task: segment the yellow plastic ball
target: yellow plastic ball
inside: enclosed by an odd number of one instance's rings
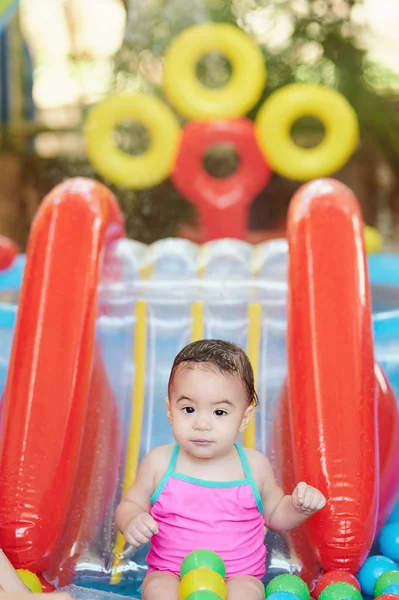
[[[191,571],[185,575],[181,581],[179,589],[179,600],[186,600],[192,593],[200,591],[207,591],[215,594],[221,598],[221,600],[226,600],[227,590],[226,584],[221,575],[210,569],[204,568],[200,568]]]
[[[374,228],[369,226],[364,226],[364,234],[366,249],[367,254],[374,254],[380,252],[382,248],[383,244],[383,239],[381,235],[378,230]]]
[[[24,569],[18,569],[17,572],[20,578],[29,590],[33,593],[42,593],[42,586],[40,581],[37,575],[28,570]]]

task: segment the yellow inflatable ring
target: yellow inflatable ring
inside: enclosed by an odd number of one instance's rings
[[[236,26],[222,23],[206,23],[188,28],[176,37],[167,50],[165,57],[163,82],[164,90],[170,101],[183,116],[189,119],[203,121],[234,118],[245,115],[258,101],[266,83],[266,66],[261,51],[248,35]],[[225,86],[214,89],[208,88],[197,79],[196,68],[199,60],[209,52],[219,52],[228,58],[232,66],[232,76]]]
[[[358,141],[359,131],[356,113],[347,100],[339,92],[321,85],[296,83],[288,85],[276,91],[269,97],[261,108],[256,119],[256,130],[259,143],[270,166],[279,174],[288,179],[299,181],[306,181],[316,178],[330,176],[344,166],[354,151]],[[300,147],[293,142],[291,135],[291,127],[300,117],[313,116],[323,123],[326,135],[318,146],[308,149]]]
[[[106,179],[114,184],[125,188],[136,189],[148,188],[158,184],[168,177],[173,167],[180,140],[180,126],[174,114],[162,101],[155,97],[142,94],[124,94],[112,96],[96,104],[91,110],[86,120],[85,127],[85,136],[87,156],[95,169]],[[136,121],[148,130],[151,137],[150,147],[142,154],[135,156],[124,152],[118,148],[114,138],[115,127],[120,123],[127,120]]]

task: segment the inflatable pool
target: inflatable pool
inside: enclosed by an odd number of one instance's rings
[[[124,237],[124,223],[116,200],[106,187],[88,179],[74,179],[57,186],[43,202],[31,229],[18,308],[11,302],[0,307],[3,348],[12,348],[10,358],[4,353],[3,372],[9,374],[3,398],[0,444],[0,544],[16,568],[28,568],[56,588],[70,587],[76,597],[90,597],[89,587],[105,598],[108,592],[138,597],[145,570],[146,547],[133,552],[116,533],[113,514],[123,490],[133,481],[139,459],[154,446],[172,441],[163,405],[173,356],[190,340],[205,337],[229,339],[245,347],[255,370],[260,407],[242,442],[267,454],[274,464],[280,482],[288,489],[296,477],[310,478],[328,497],[328,509],[291,536],[268,533],[268,578],[282,572],[296,572],[313,583],[323,569],[343,568],[356,573],[369,553],[375,535],[393,507],[398,491],[395,457],[399,449],[399,416],[393,389],[399,394],[399,311],[384,283],[373,286],[371,299],[360,209],[350,190],[334,180],[320,180],[302,187],[290,206],[288,238],[254,246],[228,238],[199,246],[184,240],[162,240],[148,247]]]

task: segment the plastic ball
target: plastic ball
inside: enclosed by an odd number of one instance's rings
[[[376,597],[380,596],[385,593],[386,589],[393,584],[399,583],[399,570],[395,569],[393,570],[387,571],[382,574],[378,579],[375,584],[374,591],[374,596]]]
[[[194,592],[187,597],[186,600],[220,600],[220,596],[214,593],[209,591],[202,590],[200,591]]]
[[[284,574],[275,577],[269,582],[266,588],[266,598],[277,592],[289,592],[299,598],[299,600],[310,600],[310,595],[309,590],[305,582],[299,576],[288,574]]]
[[[367,558],[365,562],[357,574],[357,577],[361,586],[362,591],[364,595],[372,596],[374,592],[374,587],[378,579],[383,573],[396,569],[396,565],[394,561],[384,556],[378,555]]]
[[[18,253],[18,248],[15,243],[11,240],[5,237],[0,235],[0,271],[9,268],[12,264],[16,257]]]
[[[193,593],[201,591],[213,592],[217,596],[223,600],[226,600],[227,587],[223,577],[213,570],[205,568],[198,568],[187,573],[181,581],[179,588],[179,600],[187,600]]]
[[[383,595],[379,596],[379,600],[398,600],[398,598],[396,594],[392,594],[384,593]]]
[[[268,600],[298,600],[298,596],[290,592],[275,592],[268,596]]]
[[[378,540],[379,548],[382,554],[394,560],[395,561],[399,561],[399,522],[391,522],[384,526],[382,529]]]
[[[312,594],[315,599],[317,599],[321,593],[328,585],[339,582],[342,582],[350,584],[360,591],[360,585],[356,577],[347,571],[341,570],[334,570],[326,573],[320,578]]]
[[[202,568],[210,569],[218,573],[221,577],[226,578],[226,568],[223,560],[219,555],[212,551],[203,549],[199,549],[190,553],[183,561],[181,566],[180,575],[182,579],[186,574],[195,569]]]
[[[383,239],[381,235],[378,230],[370,226],[364,226],[364,234],[366,250],[367,254],[374,254],[380,252],[383,246]]]
[[[396,583],[389,585],[384,592],[383,596],[384,595],[395,595],[399,597],[399,583]],[[378,597],[381,598],[382,596]]]
[[[28,570],[24,569],[18,569],[17,572],[20,578],[28,589],[33,593],[42,593],[42,585],[37,575]]]
[[[362,600],[362,596],[359,590],[353,585],[348,583],[342,582],[337,582],[329,585],[320,593],[319,600]]]

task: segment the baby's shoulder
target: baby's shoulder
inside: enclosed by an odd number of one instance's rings
[[[266,456],[260,452],[254,449],[244,448],[244,451],[250,467],[253,478],[258,488],[262,488],[266,479],[270,477],[271,470],[271,466],[270,462]]]
[[[165,445],[153,448],[144,458],[142,462],[142,468],[148,472],[149,471],[157,477],[160,473],[162,477],[168,466],[173,452],[174,444]]]

